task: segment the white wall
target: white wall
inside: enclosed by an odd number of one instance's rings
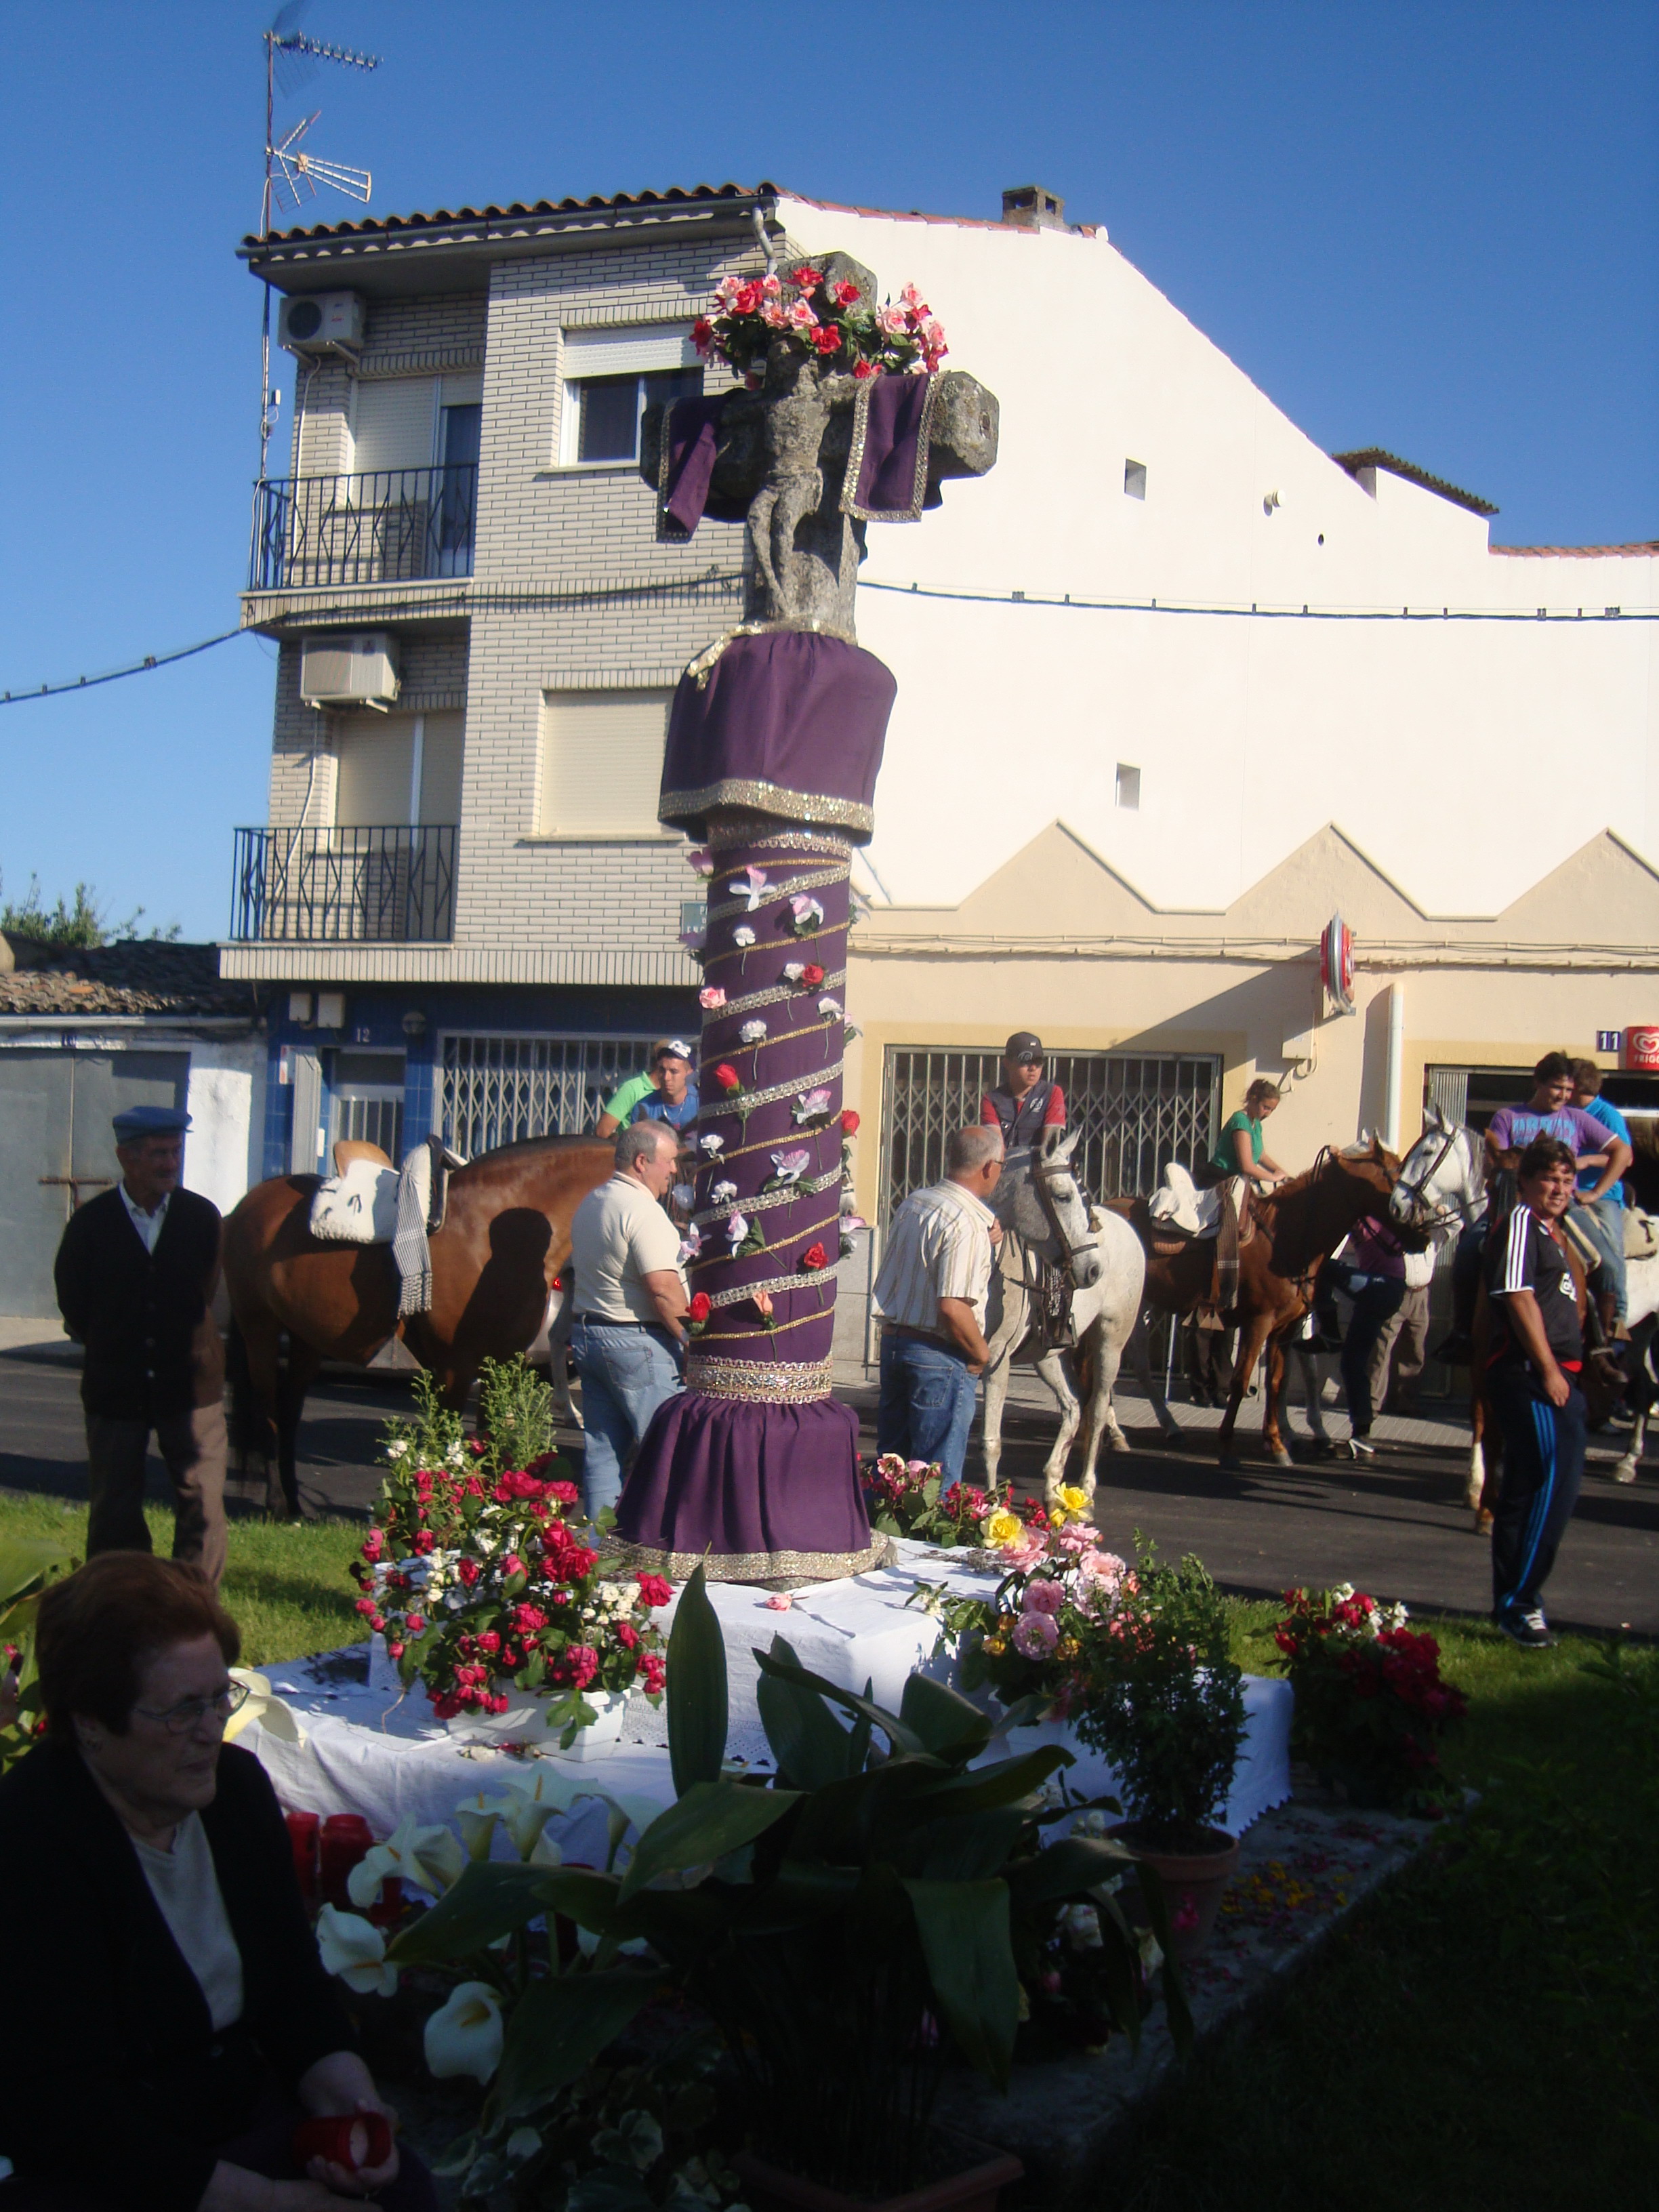
[[[211,1200],[222,1212],[228,1212],[258,1176],[262,1157],[266,1060],[264,1038],[256,1036],[244,1039],[191,1042],[186,1105],[193,1121],[185,1148],[185,1182],[187,1188]]]
[[[862,592],[859,635],[899,678],[870,860],[897,904],[954,904],[1051,821],[1060,817],[1162,908],[1218,910],[1328,820],[1347,830],[1427,913],[1493,915],[1605,826],[1659,860],[1659,691],[1653,623],[1323,623],[956,604]],[[1481,518],[1386,472],[1370,492],[1312,444],[1103,237],[856,214],[789,199],[780,207],[792,239],[814,254],[841,247],[872,268],[885,291],[915,281],[946,325],[950,367],[970,370],[1000,396],[1002,448],[989,478],[945,485],[944,507],[913,527],[872,526],[865,580],[966,590],[1294,608],[1652,609],[1656,558],[1494,556]],[[1117,762],[1142,769],[1140,811],[1114,805]],[[1124,495],[1123,463],[1132,457],[1149,471],[1145,502]]]

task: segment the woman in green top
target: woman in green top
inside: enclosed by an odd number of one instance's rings
[[[1269,1189],[1287,1173],[1263,1148],[1263,1123],[1281,1102],[1279,1089],[1269,1079],[1256,1079],[1248,1088],[1244,1107],[1232,1115],[1224,1124],[1215,1153],[1212,1156],[1200,1179],[1205,1187],[1212,1187],[1236,1176]]]

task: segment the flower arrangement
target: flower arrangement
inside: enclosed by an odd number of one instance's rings
[[[568,1516],[579,1501],[575,1486],[560,1477],[551,1449],[551,1392],[521,1360],[483,1364],[478,1434],[465,1439],[459,1417],[440,1405],[431,1377],[416,1377],[417,1418],[389,1422],[382,1454],[387,1467],[372,1529],[352,1570],[362,1592],[356,1608],[386,1642],[405,1683],[422,1682],[439,1719],[507,1712],[511,1689],[545,1695],[545,1725],[559,1731],[565,1749],[598,1716],[590,1695],[640,1689],[653,1699],[664,1689],[665,1658],[652,1615],[673,1593],[659,1576],[609,1577]]]
[[[1012,1486],[989,1490],[960,1482],[945,1486],[940,1466],[888,1453],[860,1466],[860,1482],[872,1527],[884,1534],[930,1542],[940,1548],[990,1548],[994,1540],[987,1532],[994,1518],[1022,1529],[1026,1526],[1013,1508]]]
[[[1439,1771],[1437,1739],[1467,1712],[1467,1698],[1439,1674],[1439,1646],[1434,1637],[1408,1629],[1403,1605],[1382,1606],[1346,1583],[1328,1590],[1291,1589],[1285,1594],[1286,1613],[1273,1633],[1295,1692],[1292,1749],[1354,1802],[1374,1806],[1415,1804],[1425,1808],[1445,1801],[1449,1789]]]
[[[757,389],[768,352],[776,341],[860,380],[886,374],[935,374],[948,349],[944,331],[914,285],[904,286],[896,303],[866,301],[860,287],[848,280],[830,281],[811,263],[802,263],[781,276],[775,273],[750,280],[728,276],[715,289],[715,313],[696,321],[691,336],[701,356],[725,361]]]

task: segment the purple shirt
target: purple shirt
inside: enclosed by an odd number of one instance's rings
[[[1577,1157],[1605,1152],[1611,1133],[1587,1111],[1568,1104],[1546,1115],[1526,1106],[1503,1108],[1493,1115],[1488,1133],[1498,1150],[1524,1149],[1536,1136],[1556,1138]]]

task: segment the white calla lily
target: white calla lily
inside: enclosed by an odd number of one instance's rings
[[[386,1962],[383,1932],[358,1915],[343,1912],[325,1903],[319,1914],[316,1929],[319,1949],[325,1968],[359,1994],[393,1995],[399,1978],[397,1967]]]
[[[481,1792],[462,1802],[457,1808],[455,1816],[469,1859],[477,1861],[488,1859],[491,1853],[494,1832],[501,1818],[500,1800],[488,1797]]]
[[[559,1869],[563,1863],[562,1850],[544,1831],[536,1839],[533,1848],[528,1856],[528,1863],[550,1869]]]
[[[444,1826],[419,1826],[410,1816],[404,1820],[390,1839],[373,1848],[351,1872],[348,1880],[348,1893],[353,1904],[366,1906],[374,1903],[383,1882],[391,1877],[404,1880],[419,1888],[440,1894],[459,1875],[459,1846],[452,1832]],[[452,1863],[455,1861],[455,1871],[445,1879],[434,1879],[434,1874]]]
[[[426,2063],[434,2075],[441,2079],[471,2074],[483,2085],[495,2075],[501,2059],[504,2033],[501,2003],[496,1990],[487,1982],[470,1981],[457,1985],[442,2008],[427,2019],[423,2037]]]
[[[529,1858],[547,1820],[559,1809],[555,1804],[515,1793],[489,1801],[479,1809],[494,1812],[507,1828],[521,1860]]]

